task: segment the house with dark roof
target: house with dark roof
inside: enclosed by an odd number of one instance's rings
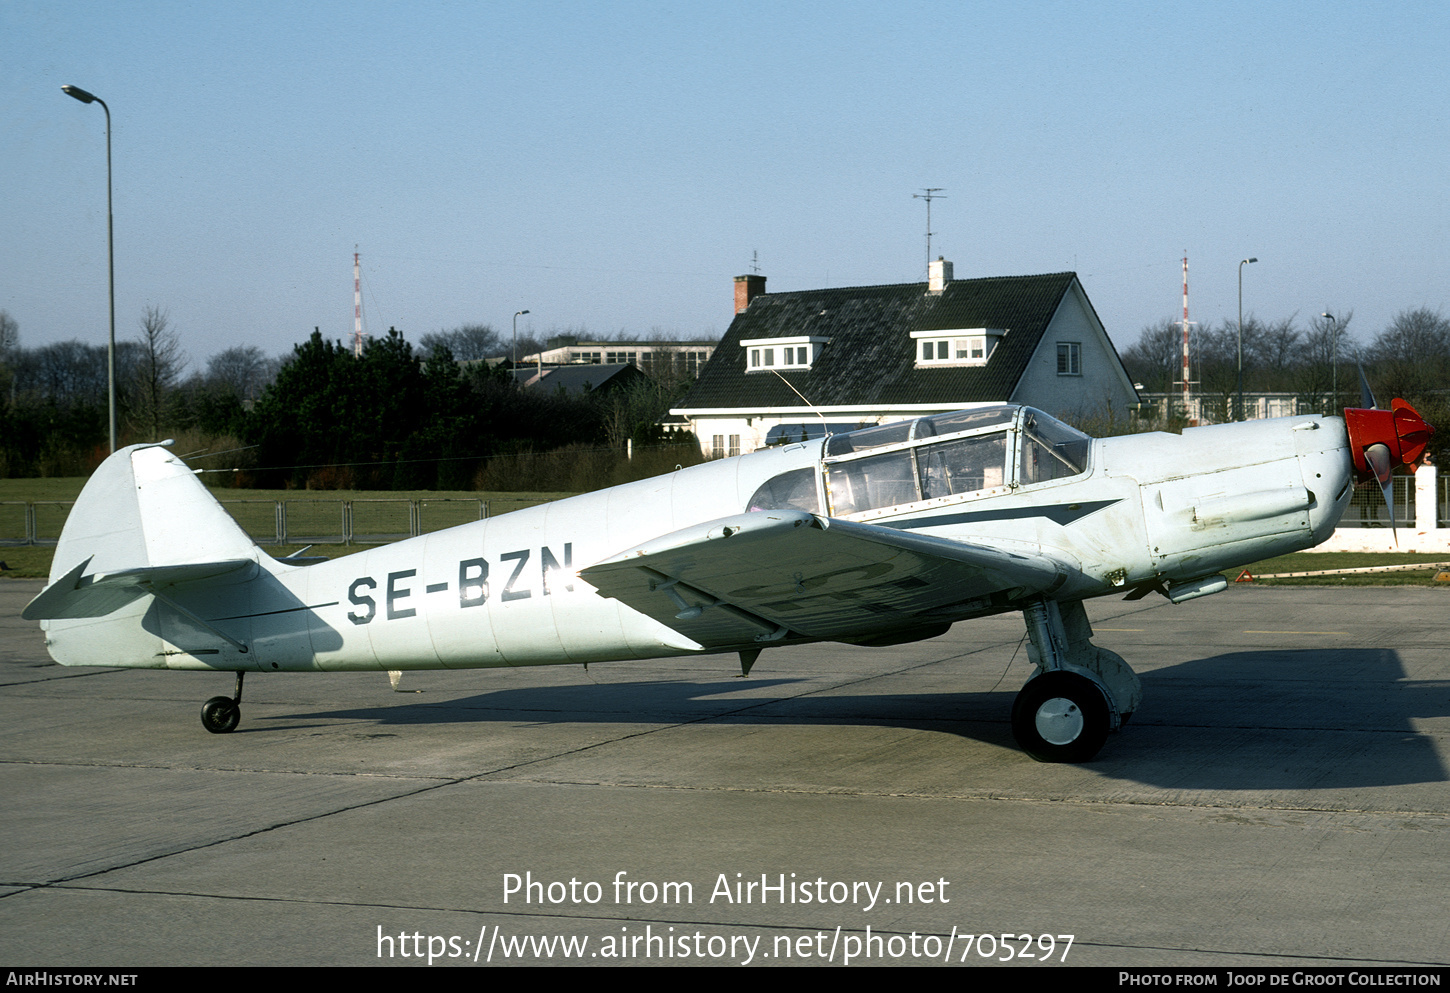
[[[953,280],[951,263],[938,258],[927,282],[767,293],[763,275],[736,276],[736,316],[690,392],[671,411],[676,423],[693,430],[708,455],[734,455],[774,444],[984,404],[1022,403],[1061,417],[1125,412],[1138,401],[1131,381],[1075,273]]]
[[[570,395],[594,393],[606,393],[644,379],[645,375],[634,365],[622,363],[609,364],[578,364],[538,367],[521,365],[513,370],[514,378],[523,388],[551,393],[560,392]]]

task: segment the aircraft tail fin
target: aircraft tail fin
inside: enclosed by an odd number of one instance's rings
[[[257,546],[199,481],[193,471],[163,447],[151,444],[123,448],[106,459],[87,483],[71,511],[57,545],[47,588],[24,610],[26,618],[101,616],[158,586],[221,574],[257,561]]]

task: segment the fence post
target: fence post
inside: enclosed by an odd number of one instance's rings
[[[1432,465],[1423,465],[1416,471],[1414,479],[1416,508],[1415,523],[1416,530],[1425,532],[1434,531],[1438,524],[1438,501],[1437,468]]]
[[[277,539],[278,545],[285,545],[287,538],[287,526],[286,519],[285,502],[278,499],[275,503],[275,508]]]
[[[38,528],[37,517],[34,504],[28,501],[25,506],[25,526],[27,542],[30,546],[38,544]]]

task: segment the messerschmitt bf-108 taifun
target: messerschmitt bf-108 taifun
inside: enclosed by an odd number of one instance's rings
[[[1034,671],[1012,705],[1012,731],[1024,751],[1043,761],[1086,761],[1140,707],[1140,680],[1119,655],[1094,645],[1083,601],[1094,597],[1163,595],[1176,604],[1225,589],[1222,570],[1313,546],[1327,538],[1349,505],[1354,483],[1376,480],[1388,495],[1391,470],[1417,463],[1433,430],[1402,400],[1381,411],[1368,395],[1363,409],[1346,409],[1343,417],[1299,416],[1094,440],[1031,406],[992,405],[872,427],[720,460],[309,565],[271,557],[252,541],[181,460],[156,444],[122,448],[104,462],[83,489],[57,544],[49,584],[22,612],[45,627],[48,651],[59,664],[235,672],[236,694],[208,699],[201,714],[206,729],[221,734],[238,726],[243,674],[468,668],[636,660],[700,653],[737,653],[746,673],[764,649],[815,641],[884,647],[936,637],[958,622],[1015,610],[1023,614]]]

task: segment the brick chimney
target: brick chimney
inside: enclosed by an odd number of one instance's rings
[[[752,300],[765,292],[766,277],[759,274],[749,274],[735,277],[735,313],[739,313],[747,308]]]

